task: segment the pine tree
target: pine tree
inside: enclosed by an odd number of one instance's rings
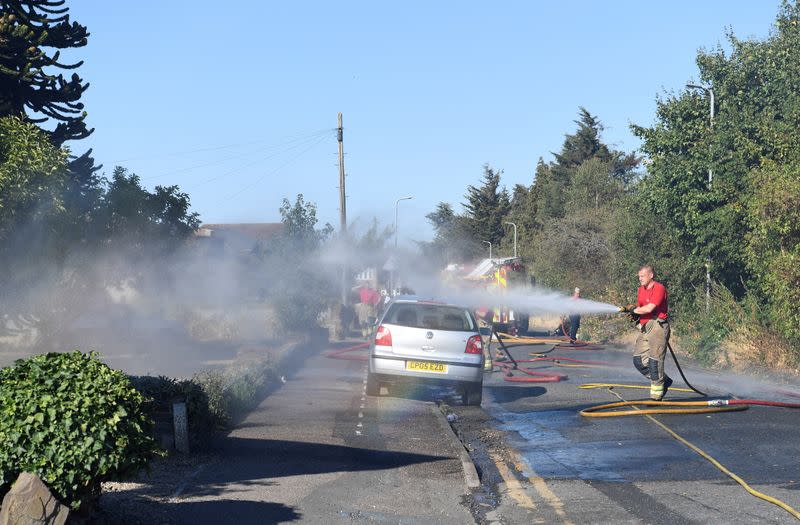
[[[504,227],[503,222],[510,209],[510,198],[506,189],[500,187],[500,181],[501,171],[496,171],[485,164],[482,184],[478,187],[470,185],[465,196],[467,200],[464,204],[467,227],[476,242],[487,240],[498,246],[504,235]]]

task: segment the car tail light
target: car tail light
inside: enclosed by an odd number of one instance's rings
[[[391,333],[388,328],[381,325],[377,330],[375,340],[375,346],[385,346],[392,347],[392,338]]]
[[[482,341],[481,336],[475,335],[468,338],[466,346],[465,353],[470,354],[481,354],[483,350],[483,345]]]

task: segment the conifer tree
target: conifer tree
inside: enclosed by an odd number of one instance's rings
[[[85,123],[86,114],[81,97],[89,85],[75,72],[84,62],[66,63],[61,61],[61,51],[86,46],[89,34],[86,27],[70,20],[65,0],[0,0],[0,116],[16,115],[40,126],[47,132],[53,144],[60,147],[67,141],[87,138],[92,132]],[[72,202],[85,204],[99,183],[95,173],[100,167],[95,167],[90,150],[71,160],[68,166],[71,180],[67,192],[67,206]]]
[[[0,115],[25,114],[31,122],[42,124],[51,120],[56,122],[55,128],[49,131],[53,144],[60,145],[66,141],[86,138],[91,132],[85,122],[86,113],[80,99],[88,85],[74,71],[67,79],[61,71],[75,70],[82,65],[82,61],[72,64],[60,63],[61,50],[86,46],[89,34],[86,27],[74,22],[70,23],[67,7],[63,7],[65,0],[3,0],[0,4]]]

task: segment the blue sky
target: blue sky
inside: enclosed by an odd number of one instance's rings
[[[107,174],[118,163],[139,174],[146,186],[176,184],[189,193],[193,206],[205,222],[277,222],[280,199],[301,193],[318,204],[320,218],[338,226],[336,113],[344,114],[349,219],[366,226],[374,215],[384,224],[393,224],[395,199],[412,194],[416,199],[401,203],[400,242],[429,239],[431,231],[424,217],[440,200],[460,204],[467,185],[479,182],[484,162],[504,171],[504,184],[531,183],[537,159],[559,149],[565,133],[572,132],[579,105],[587,108],[606,124],[605,141],[628,151],[640,145],[628,128],[629,123],[652,123],[657,94],[678,89],[697,76],[696,49],[724,44],[727,27],[740,37],[766,37],[772,25],[780,0],[633,1],[489,2],[292,2],[130,1],[68,0],[73,18],[89,27],[90,45],[69,55],[86,59],[79,73],[92,84],[84,96],[92,137],[71,146],[78,152],[90,146]]]

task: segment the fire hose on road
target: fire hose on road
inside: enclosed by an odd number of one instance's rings
[[[370,343],[366,342],[349,347],[332,351],[325,354],[326,357],[333,359],[361,361],[367,361],[369,356],[361,354],[351,355],[349,354],[352,352],[369,348]]]
[[[671,436],[708,461],[719,470],[732,479],[753,496],[783,509],[800,521],[800,512],[786,503],[752,488],[749,484],[710,455],[678,434],[662,422],[654,418],[653,414],[698,414],[747,410],[752,405],[800,409],[800,403],[790,403],[752,399],[715,399],[700,401],[653,401],[649,400],[627,401],[613,389],[618,388],[639,388],[646,389],[650,387],[635,385],[624,385],[597,383],[583,384],[578,388],[605,388],[622,401],[595,406],[580,411],[580,416],[599,418],[638,415],[644,416],[664,430]],[[601,411],[630,406],[633,410],[617,410],[610,412]],[[640,406],[655,407],[666,407],[641,409]],[[686,392],[688,389],[673,389]],[[665,408],[667,407],[689,407],[687,408]]]

